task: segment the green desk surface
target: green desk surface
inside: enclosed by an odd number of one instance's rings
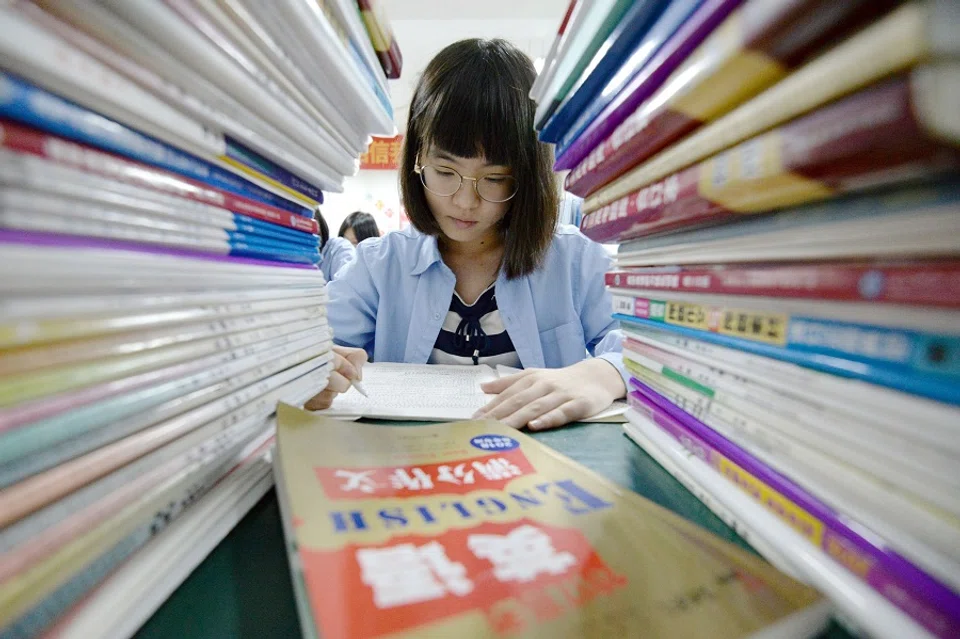
[[[261,500],[139,631],[138,639],[167,638],[246,638],[299,637],[300,633],[276,496],[273,490]],[[537,439],[589,468],[698,524],[725,539],[751,550],[744,540],[705,506],[656,462],[624,435],[618,424],[580,424],[534,435]],[[834,622],[820,639],[839,639],[851,636]]]

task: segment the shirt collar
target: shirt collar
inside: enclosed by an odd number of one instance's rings
[[[423,234],[418,253],[417,259],[411,271],[411,275],[419,275],[426,271],[433,264],[441,261],[441,257],[438,246],[437,236]]]

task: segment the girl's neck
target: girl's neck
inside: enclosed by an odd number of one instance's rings
[[[503,242],[498,232],[494,231],[492,233],[482,238],[468,242],[460,242],[454,241],[442,235],[438,239],[438,246],[441,254],[445,260],[459,262],[476,260],[481,261],[488,261],[494,258],[498,263],[503,253]]]

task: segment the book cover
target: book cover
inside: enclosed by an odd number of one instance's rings
[[[585,234],[598,241],[625,240],[649,234],[709,224],[834,197],[841,194],[923,179],[960,168],[960,118],[955,132],[945,128],[933,129],[918,104],[926,101],[922,93],[927,84],[918,85],[916,77],[931,74],[938,84],[960,84],[960,65],[925,67],[912,74],[900,76],[856,93],[654,183],[585,215],[580,225]]]
[[[960,307],[960,260],[936,260],[931,261],[881,262],[840,262],[755,265],[727,264],[702,267],[694,266],[633,268],[608,272],[605,276],[605,285],[621,289],[673,291],[733,295],[798,298],[841,301],[866,301],[880,303],[956,308]]]
[[[789,579],[761,560],[628,491],[623,491],[515,430],[490,421],[407,428],[338,422],[281,405],[278,409],[277,485],[291,546],[293,573],[305,636],[343,637],[412,636],[429,632],[454,636],[496,636],[508,633],[529,636],[640,634],[646,637],[710,636],[744,638],[774,626],[785,636],[812,636],[826,619],[815,592]]]
[[[564,181],[566,190],[585,197],[657,152],[742,103],[776,82],[816,52],[829,46],[888,11],[896,1],[869,2],[865,0],[839,3],[828,0],[795,0],[773,3],[762,0],[750,0],[731,14],[716,30],[671,76],[662,87],[630,115],[585,158],[572,169]]]
[[[593,33],[593,37],[565,78],[556,78],[563,81],[551,98],[539,103],[535,115],[535,126],[540,132],[539,136],[542,141],[554,142],[558,139],[557,132],[560,122],[554,118],[559,108],[575,97],[575,93],[580,91],[585,81],[592,85],[589,95],[584,94],[578,99],[581,107],[605,84],[610,75],[617,72],[623,62],[635,47],[636,41],[645,33],[651,19],[655,18],[666,3],[654,0],[643,3],[617,2],[604,20]],[[554,125],[547,130],[547,123]],[[567,116],[573,112],[566,110]]]
[[[591,212],[626,195],[756,135],[867,86],[926,62],[954,58],[960,53],[960,42],[947,36],[960,22],[959,6],[950,0],[932,0],[928,2],[909,2],[837,45],[748,102],[661,152],[596,192],[585,200],[584,213]]]
[[[651,30],[650,37],[655,37],[651,55],[639,57],[628,73],[616,76],[610,93],[601,93],[565,134],[558,144],[555,170],[571,169],[577,164],[660,87],[663,83],[738,5],[743,0],[704,0],[702,4],[698,2],[673,3]]]
[[[634,389],[628,396],[631,406],[653,420],[659,427],[718,471],[720,475],[754,498],[840,564],[938,636],[947,637],[956,634],[960,620],[960,598],[946,586],[931,578],[897,553],[887,548],[880,537],[865,529],[848,525],[843,515],[834,511],[787,478],[772,470],[692,416],[675,407],[644,384],[632,381]]]

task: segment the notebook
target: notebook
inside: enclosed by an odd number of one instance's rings
[[[520,369],[503,366],[492,367],[487,365],[469,366],[390,363],[368,363],[363,368],[363,385],[370,397],[365,397],[353,388],[336,398],[331,408],[320,412],[325,415],[353,419],[363,418],[420,421],[439,421],[467,419],[493,399],[495,395],[484,394],[480,384],[519,372]],[[592,422],[622,422],[627,406],[624,401],[617,401],[596,415],[579,421]]]

